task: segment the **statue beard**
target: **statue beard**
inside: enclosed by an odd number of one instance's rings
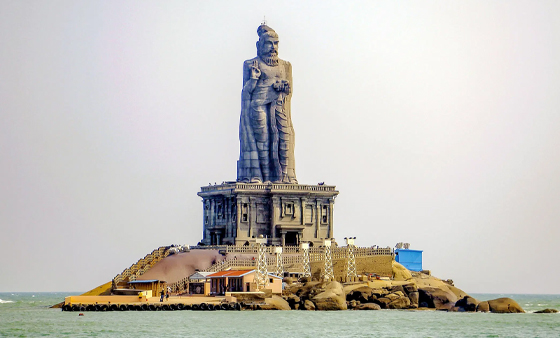
[[[267,65],[270,66],[277,66],[279,63],[279,59],[277,54],[275,53],[268,53],[265,55],[260,55],[261,60]]]

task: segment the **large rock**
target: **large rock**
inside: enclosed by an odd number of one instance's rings
[[[473,298],[469,296],[465,296],[459,300],[455,303],[455,310],[461,312],[472,312],[476,311],[477,307],[480,302],[474,298]]]
[[[393,260],[392,265],[393,280],[399,281],[403,281],[408,280],[412,278],[412,276],[411,272],[402,265],[399,263]]]
[[[346,300],[349,301],[354,300],[359,301],[363,303],[366,303],[371,300],[373,296],[373,292],[372,288],[366,286],[362,286],[362,287],[356,289],[349,292],[346,296]]]
[[[302,305],[301,308],[303,310],[313,311],[316,310],[315,304],[311,301],[309,300],[305,300]]]
[[[403,295],[403,296],[395,300],[391,301],[391,303],[387,304],[387,309],[406,309],[410,307],[411,303],[409,298]]]
[[[297,307],[295,306],[299,304],[301,300],[298,296],[294,294],[290,294],[285,298],[288,303],[292,309],[296,309],[300,306]]]
[[[266,310],[291,310],[290,306],[287,301],[282,298],[282,297],[275,295],[273,295],[273,296],[264,300],[265,301],[265,305],[261,305],[261,309]]]
[[[295,285],[290,287],[289,291],[299,297],[303,300],[305,299],[309,299],[322,292],[325,291],[325,283],[316,281],[311,281],[301,285]]]
[[[457,296],[452,291],[447,288],[431,287],[427,287],[419,289],[419,302],[427,304],[429,308],[434,308],[438,310],[449,310],[453,308],[457,300]]]
[[[547,309],[549,308],[546,309],[533,312],[536,313],[540,313],[538,314],[545,313],[558,313],[558,310],[554,309]]]
[[[409,298],[411,303],[414,307],[418,307],[419,303],[419,292],[417,291],[413,291],[415,292],[410,292],[408,295]]]
[[[476,308],[476,312],[489,312],[490,310],[489,304],[488,301],[483,301],[479,303]]]
[[[380,305],[382,309],[383,308],[386,309],[388,304],[391,303],[391,299],[385,297],[381,297],[376,300],[376,303]]]
[[[526,313],[517,302],[513,299],[504,297],[505,298],[500,298],[488,301],[490,312],[495,313]]]
[[[325,284],[325,291],[322,292],[313,297],[312,300],[315,305],[317,310],[346,310],[347,308],[346,298],[341,284],[335,281],[333,281]]]
[[[404,295],[403,292],[399,291],[392,293],[385,296],[385,298],[387,298],[391,300],[391,302],[401,298],[405,296]]]
[[[354,310],[380,310],[381,308],[378,304],[372,303],[363,303],[365,304],[360,304],[355,307]]]

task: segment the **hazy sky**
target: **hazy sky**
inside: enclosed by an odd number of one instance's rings
[[[340,192],[335,204],[335,237],[356,236],[358,246],[394,246],[398,241],[411,242],[411,248],[424,250],[424,267],[440,278],[452,278],[466,292],[559,293],[558,244],[560,233],[560,1],[114,1],[47,1],[1,0],[0,9],[0,291],[85,291],[104,283],[158,246],[173,244],[196,244],[202,237],[202,203],[196,192],[209,183],[235,180],[243,61],[256,55],[257,28],[264,17],[280,36],[280,57],[293,63],[292,117],[296,134],[296,170],[300,184],[335,184]]]

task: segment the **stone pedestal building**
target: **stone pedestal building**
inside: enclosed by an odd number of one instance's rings
[[[318,185],[300,185],[296,177],[294,152],[295,142],[295,134],[291,118],[291,104],[293,80],[291,63],[278,57],[279,38],[275,31],[263,23],[258,29],[257,56],[243,62],[243,86],[241,96],[241,110],[239,127],[240,155],[237,164],[237,181],[202,188],[198,194],[203,200],[203,236],[202,243],[206,245],[244,245],[253,243],[261,235],[269,239],[267,245],[298,245],[303,241],[308,242],[312,245],[323,243],[323,238],[333,238],[333,210],[334,200],[338,193],[334,186]]]
[[[262,235],[268,239],[268,245],[298,245],[303,241],[316,245],[322,244],[324,238],[333,238],[333,211],[334,201],[339,192],[332,186],[320,185],[243,183],[237,182],[227,182],[223,184],[203,187],[198,194],[203,200],[203,237],[202,242],[206,245],[247,245],[253,243],[258,236]]]

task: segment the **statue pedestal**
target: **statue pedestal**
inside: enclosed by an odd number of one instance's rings
[[[203,200],[203,237],[202,242],[206,245],[244,245],[254,243],[260,234],[268,238],[267,245],[298,245],[302,242],[310,242],[316,245],[322,244],[324,238],[333,238],[333,220],[334,200],[339,193],[334,186],[321,185],[279,184],[226,182],[219,185],[212,185],[202,188],[198,194]]]

